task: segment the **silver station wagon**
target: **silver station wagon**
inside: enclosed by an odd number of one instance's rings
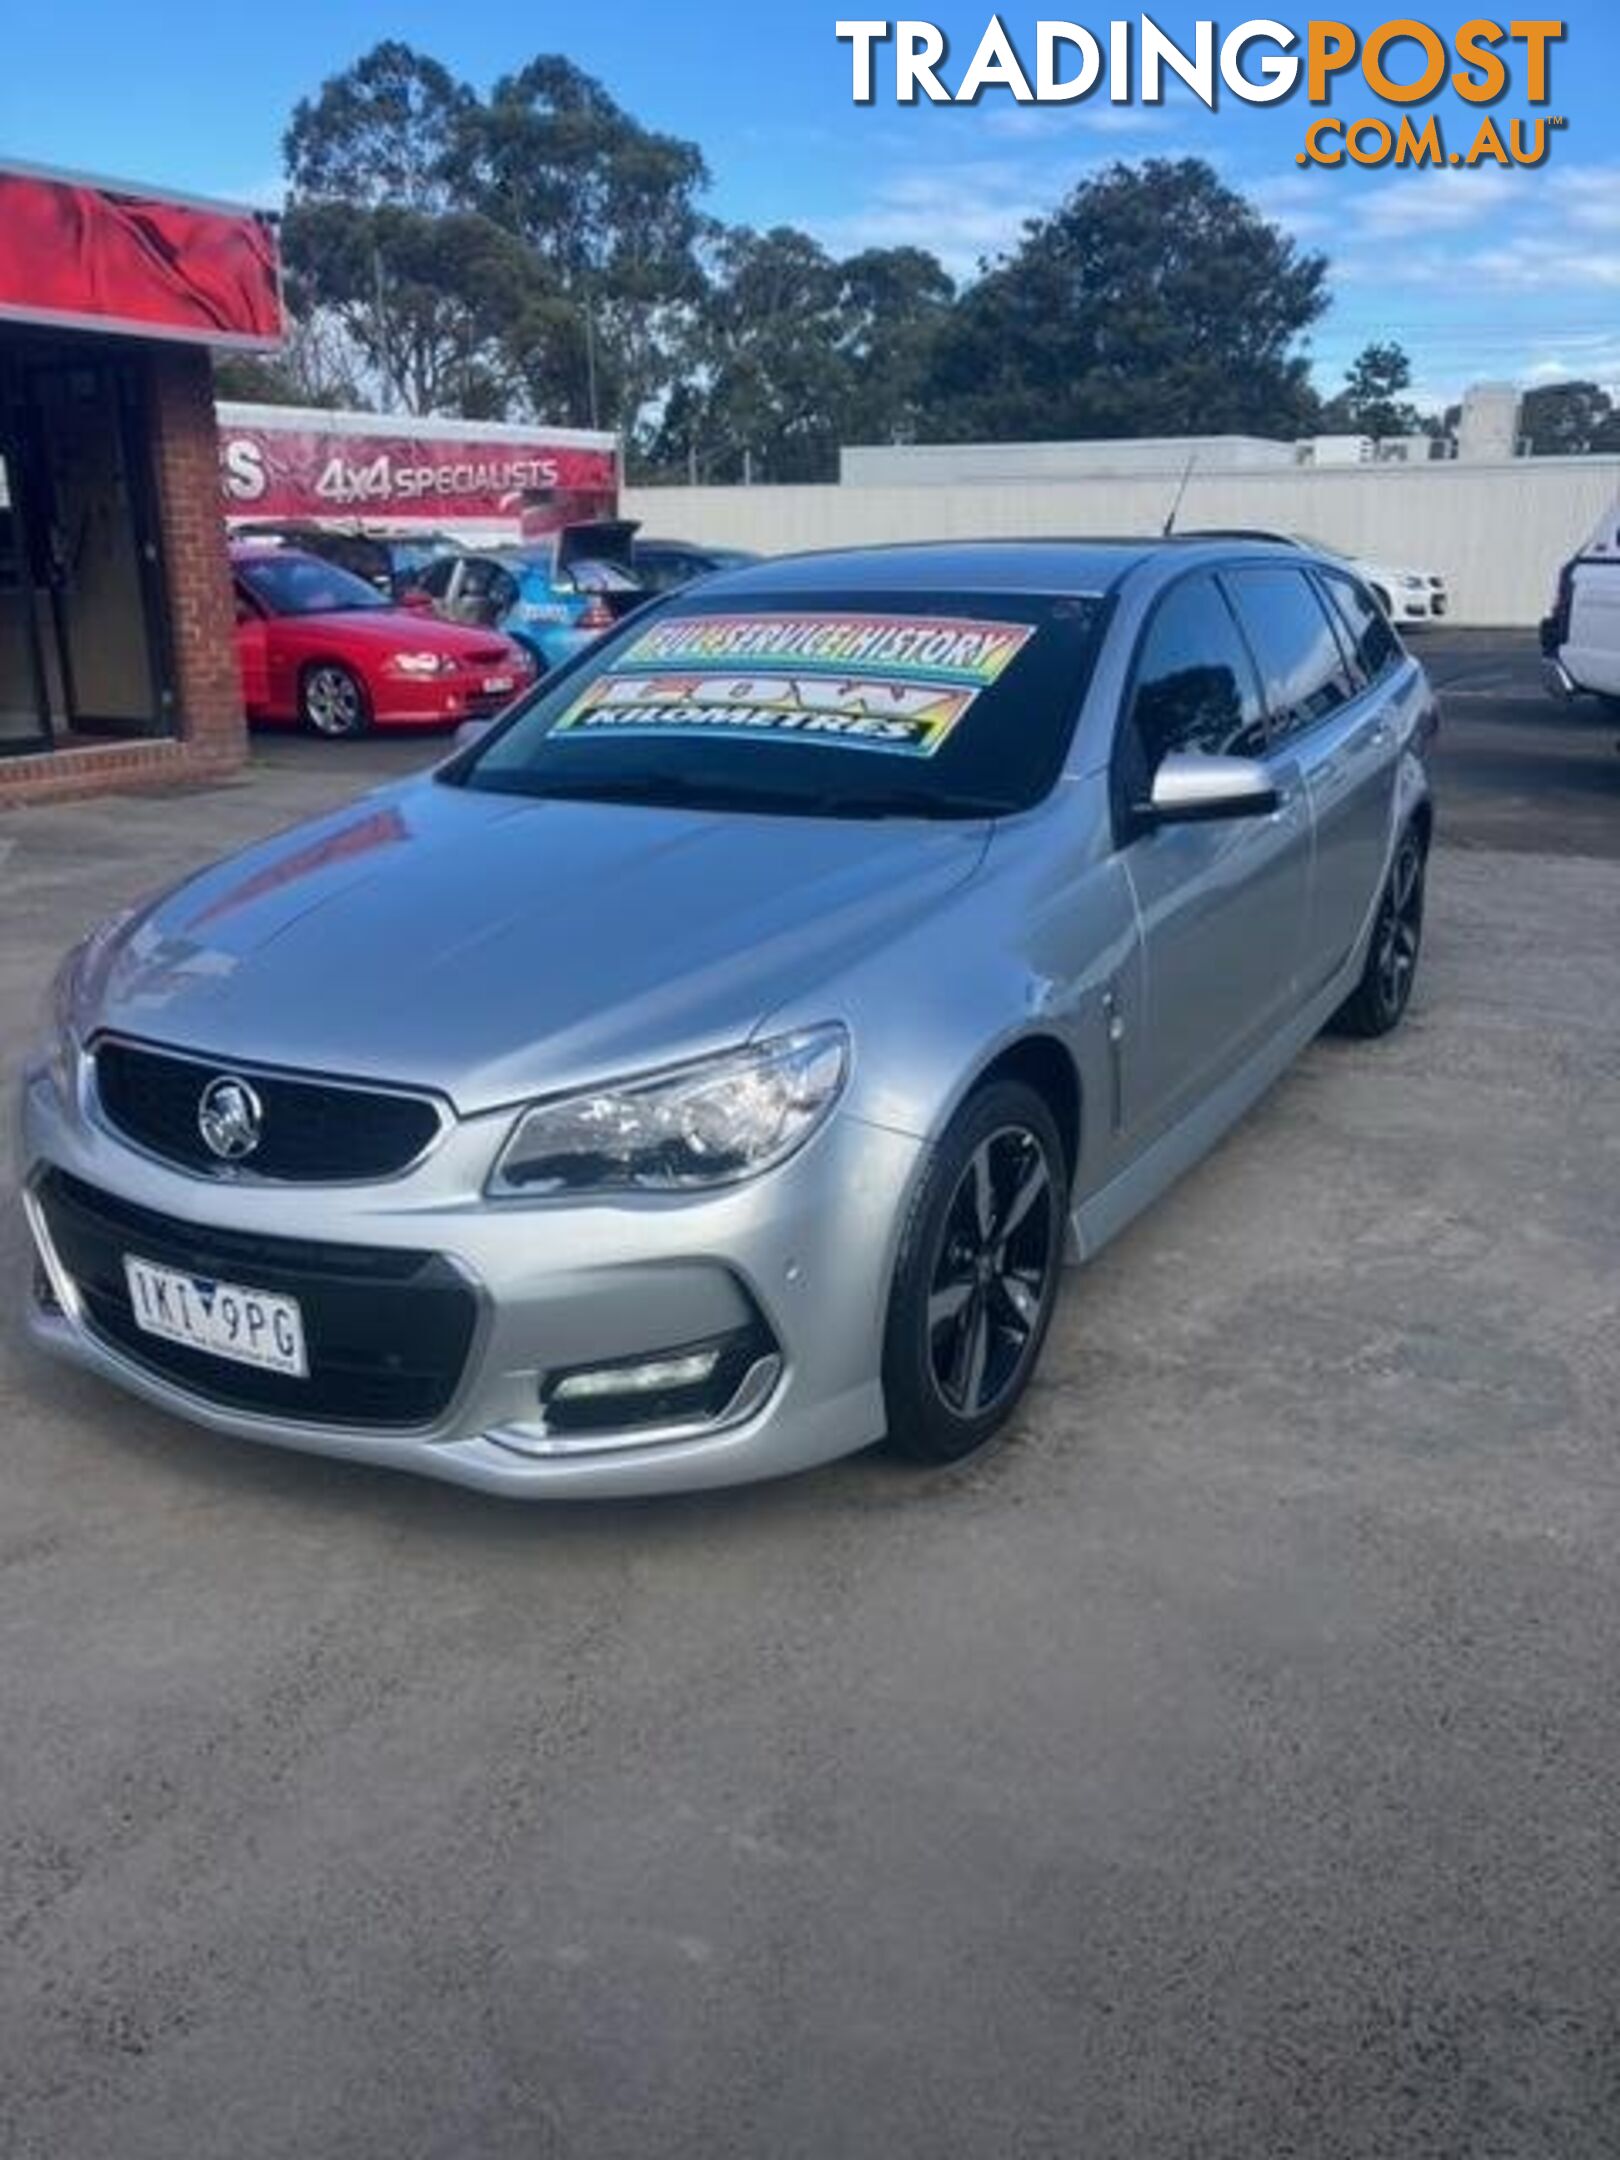
[[[1431,690],[1364,585],[1341,563],[1257,542],[942,544],[775,560],[721,575],[640,611],[437,768],[230,858],[97,931],[65,961],[22,1101],[27,1210],[37,1252],[30,1321],[40,1343],[214,1430],[535,1497],[646,1493],[764,1478],[879,1441],[924,1464],[964,1458],[1006,1423],[1034,1373],[1066,1258],[1084,1260],[1205,1151],[1328,1021],[1374,1037],[1400,1021],[1418,960],[1430,826]]]

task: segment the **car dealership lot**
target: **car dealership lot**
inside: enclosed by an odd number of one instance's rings
[[[209,1438],[30,1355],[9,1311],[0,1348],[0,1576],[5,1772],[0,1784],[0,2152],[144,2155],[600,2154],[1571,2155],[1609,2154],[1620,2097],[1613,1767],[1620,1738],[1615,1406],[1620,1397],[1620,761],[1613,727],[1544,700],[1528,639],[1439,633],[1420,645],[1447,697],[1429,949],[1409,1025],[1387,1044],[1320,1043],[1213,1157],[1064,1292],[1041,1381],[1002,1453],[934,1483],[870,1458],[780,1486],[639,1507],[538,1510]],[[269,741],[251,787],[21,814],[0,822],[11,930],[0,951],[0,1043],[12,1070],[55,951],[99,914],[211,853],[423,759],[424,744]],[[3,1241],[11,1280],[23,1261],[15,1210]]]

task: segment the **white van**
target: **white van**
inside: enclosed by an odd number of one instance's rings
[[[1563,699],[1592,694],[1620,711],[1620,504],[1614,504],[1581,551],[1561,568],[1552,611],[1540,626],[1545,680],[1552,694]]]

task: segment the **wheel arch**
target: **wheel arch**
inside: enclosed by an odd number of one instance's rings
[[[296,665],[294,707],[295,714],[301,718],[304,713],[304,694],[309,678],[321,669],[332,668],[340,670],[353,681],[360,695],[363,713],[368,717],[375,712],[377,703],[376,692],[367,667],[346,654],[327,652],[314,652],[299,658]]]
[[[351,656],[329,651],[311,653],[300,657],[297,662],[297,680],[301,689],[309,675],[323,668],[338,668],[353,679],[370,701],[371,687],[367,668]]]
[[[1003,1080],[1018,1080],[1033,1088],[1051,1111],[1063,1145],[1068,1184],[1072,1190],[1079,1165],[1083,1133],[1084,1088],[1073,1052],[1061,1038],[1045,1030],[1023,1034],[1000,1048],[973,1075],[951,1103],[940,1130],[981,1087]]]

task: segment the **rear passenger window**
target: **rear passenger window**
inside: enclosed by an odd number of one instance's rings
[[[1139,655],[1131,716],[1136,747],[1146,767],[1136,778],[1145,783],[1165,756],[1174,752],[1252,755],[1264,752],[1264,731],[1253,668],[1225,599],[1210,576],[1193,575],[1172,588],[1153,615]]]
[[[1331,620],[1307,576],[1300,569],[1267,567],[1224,573],[1260,668],[1275,741],[1307,728],[1350,700],[1355,691]]]
[[[1347,641],[1360,673],[1369,684],[1375,682],[1400,663],[1402,656],[1401,648],[1392,627],[1368,591],[1353,580],[1339,573],[1322,573],[1322,583],[1344,627]]]

